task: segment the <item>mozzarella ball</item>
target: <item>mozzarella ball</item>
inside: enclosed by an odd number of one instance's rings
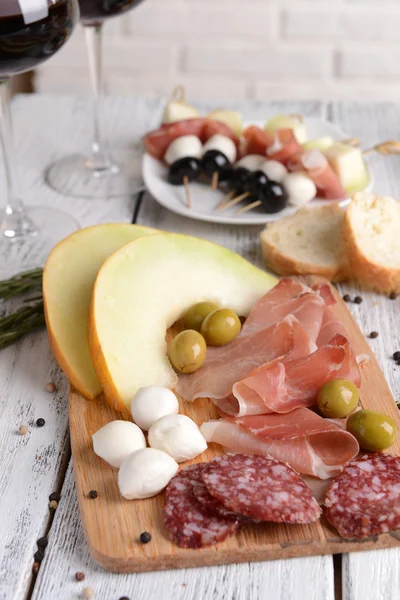
[[[281,183],[288,172],[287,168],[283,164],[278,161],[272,160],[266,160],[260,165],[259,169],[264,172],[267,177],[271,180]]]
[[[153,424],[149,431],[148,436],[149,445],[165,452],[174,458],[178,463],[193,459],[207,449],[207,443],[198,426],[188,417],[184,415],[175,415],[171,416],[166,416],[161,418]]]
[[[253,154],[251,154],[241,158],[237,163],[234,164],[235,168],[240,167],[248,169],[250,171],[257,171],[261,163],[265,160],[262,156]]]
[[[199,138],[194,135],[184,135],[173,140],[168,146],[163,160],[169,165],[182,158],[188,157],[200,159],[202,154],[202,144]]]
[[[134,452],[140,449],[146,448],[146,440],[140,428],[132,422],[119,420],[115,420],[107,424],[97,431],[92,437],[94,452],[100,457],[113,467],[119,468],[125,458]]]
[[[288,173],[283,180],[282,184],[288,194],[289,202],[291,205],[299,207],[306,204],[316,197],[317,193],[317,189],[313,180],[303,172],[295,172],[291,173]]]
[[[122,463],[118,473],[118,484],[121,495],[125,498],[130,499],[143,499],[152,497],[160,493],[177,473],[179,468],[177,462],[170,456],[164,452],[151,448],[146,448],[137,451],[129,455]]]
[[[235,162],[237,153],[236,146],[232,139],[226,136],[219,134],[215,134],[204,144],[203,149],[203,155],[210,150],[216,150],[224,154],[231,164]]]
[[[143,430],[148,431],[153,423],[162,417],[168,415],[174,415],[178,413],[179,409],[179,403],[174,393],[167,388],[160,386],[148,386],[139,388],[132,401],[131,406],[131,411],[134,422]]]

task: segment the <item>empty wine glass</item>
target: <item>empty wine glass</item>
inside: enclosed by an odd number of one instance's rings
[[[46,173],[46,180],[51,187],[64,195],[69,196],[101,199],[132,194],[138,186],[137,178],[128,165],[115,162],[110,155],[104,130],[103,107],[102,36],[104,21],[112,17],[118,16],[140,4],[144,0],[79,0],[81,19],[83,25],[88,53],[90,75],[93,91],[94,130],[93,141],[90,154],[86,156],[78,154],[66,157],[50,165]]]
[[[79,17],[79,9],[77,0],[38,0],[34,2],[20,1],[0,1],[0,115],[1,137],[7,194],[6,206],[0,219],[0,278],[5,279],[33,265],[43,264],[49,252],[56,243],[79,227],[78,223],[70,216],[60,211],[44,207],[26,207],[21,199],[19,191],[16,156],[13,141],[9,101],[8,81],[12,75],[30,70],[55,54],[70,37]]]

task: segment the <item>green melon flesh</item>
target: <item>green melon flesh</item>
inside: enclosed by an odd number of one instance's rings
[[[154,233],[156,230],[124,223],[112,223],[90,227],[77,231],[61,242],[53,249],[46,263],[43,278],[43,291],[45,306],[46,320],[51,346],[56,359],[71,383],[87,398],[95,398],[101,391],[101,386],[94,370],[89,351],[87,330],[92,291],[99,270],[104,261],[119,248],[125,244],[140,237]]]
[[[227,249],[204,240],[177,234],[162,234],[140,239],[123,247],[107,260],[100,270],[94,289],[90,319],[89,335],[91,352],[96,371],[109,402],[120,411],[129,406],[134,394],[141,386],[154,385],[174,387],[177,377],[167,357],[166,331],[192,305],[201,301],[209,301],[234,310],[238,315],[246,316],[254,305],[277,281],[274,277],[257,268],[237,254]]]

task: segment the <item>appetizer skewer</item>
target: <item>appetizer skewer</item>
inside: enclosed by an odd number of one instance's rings
[[[215,134],[204,144],[202,160],[204,173],[212,182],[211,186],[213,190],[217,189],[219,181],[224,181],[228,176],[231,169],[231,165],[235,162],[237,154],[236,146],[232,139],[226,136],[219,134]]]
[[[174,185],[184,185],[185,189],[186,204],[190,209],[191,205],[191,199],[189,186],[189,182],[198,179],[201,173],[202,164],[200,159],[202,152],[202,145],[198,137],[194,135],[185,135],[177,138],[171,142],[166,151],[164,158],[165,162],[169,165],[168,182]]]

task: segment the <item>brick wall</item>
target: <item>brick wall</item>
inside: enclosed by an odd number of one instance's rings
[[[148,0],[122,18],[112,20],[105,25],[105,61],[107,91],[116,94],[142,94],[151,95],[168,94],[176,84],[185,84],[189,98],[226,99],[270,99],[293,98],[351,99],[400,99],[400,0]],[[82,32],[79,28],[72,40],[57,56],[40,68],[36,78],[36,89],[45,92],[80,93],[89,89],[86,55]]]

